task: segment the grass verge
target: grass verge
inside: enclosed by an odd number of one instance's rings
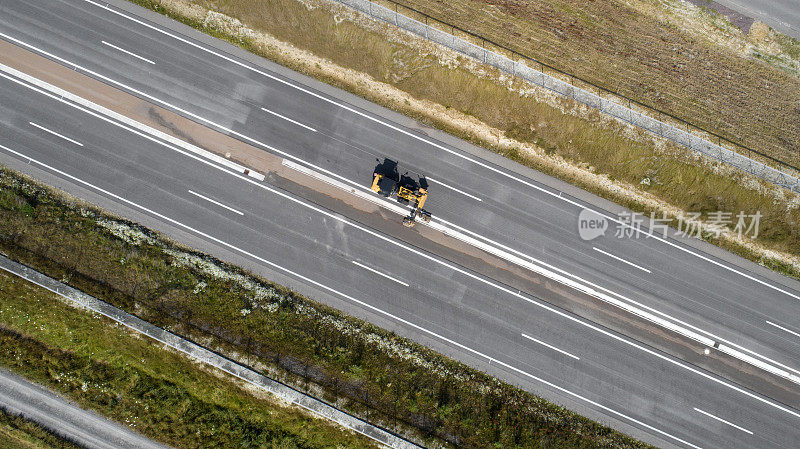
[[[704,219],[712,211],[752,214],[759,212],[762,216],[757,239],[741,238],[732,232],[733,223],[722,229],[719,238],[706,233],[707,240],[789,276],[800,277],[800,196],[750,178],[732,169],[712,164],[673,144],[653,139],[649,134],[608,119],[596,111],[522,83],[428,43],[323,0],[276,0],[264,3],[251,0],[131,0],[219,38],[225,39],[254,53],[395,110],[508,157],[520,163],[562,179],[640,213],[671,217],[673,226],[688,212],[702,212]]]
[[[799,59],[800,42],[773,31],[761,23],[756,23],[746,35],[712,10],[694,7],[679,1],[630,0],[626,1],[578,2],[567,0],[533,0],[522,2],[487,0],[401,0],[401,3],[481,36],[606,88],[752,147],[796,166],[800,166],[800,122],[797,118],[800,95]],[[242,2],[242,0],[227,0],[218,4]]]
[[[266,394],[256,396],[238,385],[232,377],[210,370],[171,351],[162,348],[103,317],[64,304],[52,293],[3,272],[0,277],[0,365],[69,397],[84,408],[92,409],[145,435],[177,448],[220,447],[233,448],[360,448],[377,447],[371,441],[292,408],[280,405]],[[21,429],[33,428],[22,424]]]
[[[54,434],[35,423],[17,415],[12,414],[0,408],[0,449],[80,449],[82,448]]]
[[[647,446],[615,431],[406,340],[206,256],[182,248],[145,229],[67,199],[8,170],[0,172],[0,250],[11,257],[151,322],[203,343],[286,382],[319,395],[362,416],[405,433],[414,428],[428,442],[461,447],[639,448]],[[142,361],[139,352],[153,347],[147,342],[119,344],[120,332],[82,329],[97,320],[86,319],[83,324],[66,321],[64,310],[36,303],[34,299],[12,304],[4,297],[3,320],[18,331],[45,340],[47,350],[60,351],[43,359],[55,364],[33,377],[43,381],[61,371],[89,376],[109,375],[114,382],[123,371],[135,380],[142,379],[146,388],[132,390],[148,397],[152,381],[160,392],[165,374],[153,367],[171,368],[179,362]],[[168,428],[173,417],[169,412],[145,419],[132,397],[129,409],[118,403],[110,410],[119,420],[134,419],[140,430]],[[172,395],[174,380],[165,391],[167,404],[215,396],[221,387],[209,377],[181,384],[183,388],[205,389],[204,393]],[[107,344],[104,352],[83,341],[83,335],[94,335]],[[104,362],[120,369],[71,369],[65,359],[84,366],[102,367]],[[22,336],[6,348],[30,346]],[[79,396],[82,382],[67,383]],[[36,371],[38,365],[25,362],[21,369]],[[115,402],[100,390],[99,400]],[[31,342],[31,350],[48,352]],[[43,325],[44,319],[64,322]],[[199,376],[181,368],[180,374]],[[117,359],[132,350],[131,358]],[[170,356],[150,353],[147,358]],[[106,381],[89,377],[92,382]]]

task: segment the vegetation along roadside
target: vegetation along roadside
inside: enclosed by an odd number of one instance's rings
[[[800,277],[800,196],[765,183],[603,115],[598,112],[534,86],[528,85],[445,49],[358,14],[342,5],[324,0],[276,0],[264,3],[247,0],[135,0],[135,2],[293,69],[312,76],[499,153],[525,165],[557,177],[645,215],[668,218],[674,227],[691,220],[703,228],[701,238],[784,274]],[[735,233],[735,222],[720,225],[707,219],[715,212],[761,216],[759,231],[755,238]]]
[[[9,412],[0,408],[0,449],[81,449],[81,447],[74,444],[40,426],[39,425],[20,416]]]
[[[368,419],[424,441],[426,445],[468,447],[603,447],[634,448],[647,446],[615,431],[406,340],[206,256],[181,247],[139,226],[107,215],[87,205],[77,202],[7,170],[0,171],[0,252],[157,325],[204,344],[228,356]],[[65,341],[45,340],[49,348],[75,352],[83,358],[91,348],[81,343],[67,344],[86,332],[69,331],[73,325],[60,327],[69,337]],[[7,324],[20,333],[41,340],[30,318],[22,314]],[[3,299],[3,314],[52,310],[41,306],[25,306],[25,300],[11,305],[14,295]],[[133,362],[130,369],[144,370],[159,380],[163,375],[147,371],[152,363]],[[88,359],[112,362],[114,355]]]
[[[196,448],[200,447],[308,449],[315,448],[378,448],[375,442],[279,401],[265,393],[250,389],[233,377],[212,369],[138,335],[106,318],[65,304],[55,294],[5,272],[0,272],[0,366],[41,384],[69,398],[84,408],[93,410],[151,438],[177,448]],[[48,445],[42,447],[73,448],[73,444],[55,439],[35,425],[11,416],[0,416],[0,446],[4,439],[26,441],[25,434]]]

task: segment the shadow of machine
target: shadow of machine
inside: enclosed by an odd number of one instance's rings
[[[415,179],[406,172],[402,175],[399,174],[397,162],[386,158],[376,166],[373,175],[373,181],[371,189],[375,192],[387,198],[396,195],[397,201],[403,204],[409,204],[412,208],[411,213],[403,219],[404,226],[413,227],[417,218],[427,223],[431,218],[431,214],[423,209],[427,196],[428,183],[423,175]]]

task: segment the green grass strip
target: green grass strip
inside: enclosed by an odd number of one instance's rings
[[[67,396],[85,408],[94,410],[143,434],[176,447],[210,447],[243,448],[272,447],[286,449],[295,448],[376,447],[369,440],[293,409],[279,405],[272,400],[260,399],[244,390],[225,375],[217,374],[178,354],[161,348],[102,317],[66,305],[49,292],[6,273],[0,275],[0,365]],[[0,419],[0,435],[4,434]]]
[[[402,338],[209,257],[181,247],[152,232],[73,201],[6,169],[0,172],[0,250],[8,256],[160,326],[211,345],[244,362],[259,362],[271,375],[301,388],[322,389],[323,395],[368,420],[402,429],[413,429],[461,447],[586,447],[641,447],[645,445],[611,429]],[[149,344],[118,343],[121,334],[96,328],[93,334],[102,344],[85,339],[87,322],[67,322],[64,310],[34,304],[29,309],[4,297],[3,320],[14,329],[39,338],[50,334],[45,347],[26,342],[22,347],[36,351],[56,365],[38,373],[43,381],[66,369],[74,375],[107,375],[111,378],[86,378],[86,382],[128,382],[131,394],[142,394],[153,388],[165,402],[183,410],[191,409],[197,416],[231,416],[229,410],[217,408],[204,401],[224,391],[207,376],[190,383],[203,390],[203,394],[193,394],[163,371],[183,364],[149,351],[146,358],[138,353],[153,346]],[[140,426],[167,431],[182,425],[169,413],[144,420]],[[227,420],[244,436],[252,419]],[[126,414],[116,416],[122,420],[143,412],[132,405]],[[115,396],[98,393],[98,401],[114,401]],[[24,362],[22,368],[36,370],[38,365]],[[152,404],[153,414],[168,409]],[[199,376],[183,368],[182,375]],[[39,315],[49,310],[60,310],[50,315]],[[60,350],[78,351],[74,356]],[[125,381],[115,376],[125,372]],[[88,367],[110,367],[97,370]]]

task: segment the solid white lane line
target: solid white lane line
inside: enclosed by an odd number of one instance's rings
[[[455,266],[414,249],[339,216],[313,206],[279,191],[215,164],[208,160],[160,141],[152,137],[88,110],[70,103],[61,98],[37,88],[22,84],[27,87],[64,103],[143,137],[187,156],[200,162],[237,177],[251,184],[294,202],[319,213],[344,223],[394,245],[425,258],[506,293],[538,307],[543,308],[567,319],[606,335],[623,343],[634,347],[682,368],[693,372],[699,375],[784,412],[800,418],[800,414],[740,388],[732,384],[727,383],[696,369],[669,358],[650,349],[628,341],[618,336],[547,305],[535,301],[517,291],[514,291]],[[5,147],[1,147],[31,161],[33,160]],[[13,78],[0,74],[2,76],[15,82],[23,84]]]
[[[800,337],[800,333],[791,330],[772,322],[767,320],[766,323],[777,328],[794,335],[798,337]]]
[[[463,195],[471,198],[477,201],[481,202],[484,201],[480,198],[465,192],[449,185],[437,180],[435,180],[429,177],[426,177],[427,180],[443,186],[454,191]]]
[[[555,193],[491,166],[466,156],[390,124],[370,116],[350,107],[327,98],[314,92],[249,66],[231,58],[122,13],[92,0],[83,0],[87,2],[146,27],[226,60],[232,63],[294,88],[371,120],[472,162],[483,167],[580,208],[587,209],[584,205]],[[341,176],[302,160],[295,156],[263,143],[180,108],[95,72],[0,32],[0,36],[52,58],[65,63],[144,97],[165,105],[184,114],[216,127],[241,138],[260,145],[272,151],[294,160],[302,162],[309,166],[327,173],[359,187],[363,187],[359,183],[355,183]],[[652,233],[651,237],[677,249],[694,255],[704,260],[799,300],[800,296],[794,294],[697,253],[665,239]],[[594,212],[610,220],[638,231],[635,227],[621,220],[597,211]],[[732,344],[730,345],[752,353],[753,352]]]
[[[707,412],[702,410],[695,407],[694,410],[711,418],[735,428],[748,434],[753,435],[753,432],[737,425],[720,418]]]
[[[53,131],[49,129],[37,124],[33,122],[29,122],[29,124],[39,129],[48,133],[56,136],[60,138],[68,141],[76,145],[83,147],[84,145],[81,143],[75,140]]]
[[[393,281],[406,287],[409,287],[409,284],[395,278],[379,271],[368,266],[360,263],[354,260],[353,259],[352,263],[358,266],[383,277]]]
[[[775,367],[736,349],[736,345],[730,345],[723,339],[710,339],[700,334],[710,335],[710,333],[700,330],[693,326],[688,326],[676,319],[649,307],[643,307],[634,301],[585,280],[514,250],[509,251],[524,257],[522,258],[500,251],[464,234],[454,234],[451,229],[441,226],[438,222],[447,223],[443,220],[434,220],[426,225],[447,235],[484,250],[499,257],[582,291],[611,304],[629,311],[643,318],[696,340],[707,346],[716,346],[718,350],[767,371],[800,383],[800,377],[790,371],[796,371],[752,351],[745,351],[774,363]],[[354,188],[347,187],[344,183],[297,163],[284,159],[283,164],[368,200],[395,212],[405,215],[405,209],[395,203],[383,200],[373,192],[366,193]],[[626,303],[596,291],[601,290],[628,301]],[[495,242],[497,247],[509,249]],[[682,323],[684,327],[677,326],[674,322]],[[587,289],[586,284],[598,290]],[[540,265],[529,262],[529,260],[537,261]],[[584,283],[576,284],[574,278]],[[481,237],[470,231],[466,233]],[[542,265],[552,270],[541,269]],[[655,315],[671,319],[665,320]],[[639,306],[633,309],[630,304]],[[562,274],[568,276],[573,279],[565,278]],[[453,225],[453,228],[464,229]],[[491,241],[483,236],[483,240]]]
[[[363,117],[461,158],[555,198],[583,209],[589,209],[584,205],[561,195],[560,191],[554,192],[463,154],[386,122],[331,99],[325,97],[312,91],[248,65],[222,54],[132,17],[93,0],[83,0],[89,3],[144,26],[148,28],[223,59],[229,62],[315,97],[321,100],[338,106],[355,114]],[[695,256],[703,260],[794,298],[800,301],[800,295],[795,294],[712,259],[708,256],[695,252],[676,243],[670,241],[653,233],[651,237],[681,251]],[[607,219],[626,227],[636,230],[634,226],[619,219],[598,211],[590,209]],[[10,38],[42,53],[46,55],[44,51],[23,42]],[[69,62],[68,63],[83,70],[94,73]],[[300,160],[292,156],[288,155],[291,159]],[[5,36],[1,32],[0,36]]]
[[[340,216],[319,208],[287,194],[191,154],[176,150],[205,164],[302,206],[362,231],[386,242],[441,265],[470,278],[525,301],[530,304],[549,311],[575,323],[596,331],[622,343],[636,348],[667,362],[764,404],[791,415],[800,419],[800,413],[716,377],[686,364],[624,338],[553,307],[536,301],[520,293],[488,280],[387,237]],[[602,409],[695,448],[700,448],[674,436],[564,388],[528,373],[412,323],[326,286],[302,275],[293,272],[269,261],[185,225],[79,179],[0,144],[1,148],[24,159],[37,164],[96,189],[124,202],[134,205],[157,216],[193,231],[204,237],[236,250],[255,259],[288,272],[303,280],[340,295],[367,308],[386,315],[406,324],[468,351],[484,357],[488,360],[585,401]]]
[[[446,225],[485,241],[509,252],[516,254],[523,258],[569,277],[582,282],[591,287],[617,297],[635,306],[643,309],[665,318],[692,330],[705,335],[717,342],[724,343],[723,349],[730,347],[757,357],[775,365],[785,370],[800,374],[800,370],[788,366],[740,345],[736,344],[705,330],[679,319],[599,285],[559,268],[495,241],[436,216],[434,216],[432,221],[438,221]]]
[[[164,220],[184,228],[201,236],[289,274],[297,278],[349,300],[363,307],[396,320],[401,323],[486,359],[491,363],[504,367],[571,396],[577,398],[616,416],[620,417],[686,445],[698,449],[702,448],[634,418],[522,370],[441,335],[334,289],[314,280],[226,242],[124,198],[16,151],[0,145],[2,149],[37,164],[74,181],[92,188],[115,199],[140,209]],[[401,247],[405,247],[411,251],[432,260],[437,260],[431,256],[417,251],[331,213],[317,208],[300,200],[219,166],[203,161],[208,165],[230,174],[238,178],[302,205]],[[800,415],[736,387],[728,386],[796,416]],[[580,323],[581,321],[548,306],[538,305]],[[507,292],[523,298],[519,293],[511,291],[488,281],[481,281]],[[725,383],[692,368],[684,367],[725,385]],[[480,280],[482,279],[451,265],[455,270]],[[589,327],[606,332],[591,325],[583,323]],[[444,262],[439,262],[443,265],[451,266]],[[679,362],[671,361],[679,366]]]
[[[631,266],[639,269],[648,273],[651,273],[651,271],[638,265],[621,258],[612,254],[602,250],[596,247],[593,247],[593,250],[624,263],[625,263]]]
[[[273,111],[267,109],[263,107],[261,107],[262,110],[273,115],[290,122],[296,125],[300,126],[313,132],[317,132],[317,130],[311,127],[299,122],[287,117]]]
[[[155,62],[151,60],[138,55],[134,53],[107,42],[103,40],[101,43],[112,48],[117,50],[121,52],[149,63],[155,65]]]
[[[531,300],[518,292],[510,290],[476,276],[471,273],[466,272],[455,267],[432,258],[430,258],[440,264],[447,266],[468,276],[506,292],[511,295],[512,295],[537,306],[545,308],[579,323],[585,326],[591,327],[598,331],[598,332],[605,333],[603,330],[590,325],[554,309],[550,308]],[[159,141],[150,136],[144,134],[130,128],[129,130],[150,140],[165,146],[193,158],[221,170],[228,172],[228,171],[209,162],[176,148]],[[50,97],[63,102],[73,107],[75,107],[101,119],[120,127],[127,129],[126,127],[109,119],[77,106],[63,100],[49,93],[41,91],[37,88],[25,85],[27,87],[36,90]],[[237,135],[246,140],[248,140],[281,154],[284,154],[288,157],[295,160],[301,160],[291,155],[289,155],[261,142],[243,135],[239,134],[232,130],[226,130],[232,134]],[[419,253],[413,249],[397,243],[386,237],[372,232],[371,231],[351,223],[347,223],[352,226],[356,227],[398,246],[402,247],[412,252],[420,254],[423,257],[430,257],[422,253]],[[758,400],[769,404],[791,414],[795,414],[795,413],[775,404],[772,404],[764,399],[757,396],[753,396]],[[218,127],[222,129],[227,129],[212,122],[190,113],[186,111],[187,115],[195,117],[200,121],[205,121],[205,122]],[[272,190],[261,184],[248,180],[248,182],[271,191],[279,195],[282,195],[294,201],[291,197],[286,196],[279,192]],[[41,50],[28,44],[13,38],[9,37],[7,38],[20,44],[41,52]],[[110,83],[119,85],[129,89],[130,88],[109,78],[96,74],[97,77],[107,80]],[[751,394],[732,385],[720,382],[731,388],[741,392],[746,395],[751,396]],[[341,176],[331,173],[335,177],[342,179],[361,188],[368,189],[358,184],[354,183]],[[85,70],[87,70],[80,67],[54,55],[49,55],[54,59],[61,60],[78,68]],[[330,216],[338,220],[346,221],[337,216],[325,212],[321,210],[316,210],[319,212]],[[141,93],[142,96],[151,98],[155,101],[171,106],[167,103],[143,93]],[[306,164],[323,172],[328,172],[328,171],[315,166],[312,164]],[[718,348],[722,351],[731,351],[723,345]],[[755,354],[764,359],[772,361],[763,356],[757,354],[752,351],[746,350],[748,352]],[[753,363],[754,361],[757,367],[760,361],[753,359],[752,361],[748,360],[748,363]],[[19,81],[1,74],[2,76],[19,83]],[[621,295],[615,294],[615,295],[625,299],[630,302],[632,302],[630,299],[622,297]],[[707,376],[706,374],[698,371],[696,372],[702,376]],[[776,362],[772,362],[777,365],[786,368],[786,367]],[[649,352],[647,348],[639,347],[644,351]],[[616,335],[610,334],[611,338],[618,338]],[[668,316],[660,312],[654,311],[663,316]],[[677,362],[664,358],[671,363],[675,363]],[[682,366],[686,369],[693,370],[686,366]],[[697,328],[693,326],[688,326],[690,327],[697,330]],[[627,344],[631,344],[632,343],[622,340]],[[700,331],[708,335],[709,333],[704,331]],[[661,357],[661,355],[654,353],[656,356]],[[7,36],[2,33],[1,32],[0,36]],[[569,276],[577,278],[574,274]],[[563,270],[557,269],[557,271],[564,272]],[[645,309],[652,310],[649,306]],[[607,291],[604,287],[600,289]],[[793,371],[797,371],[790,368],[787,368]],[[769,369],[768,365],[765,369]],[[589,285],[593,285],[590,282]],[[475,234],[470,231],[470,233]],[[88,72],[95,73],[90,71]]]
[[[521,336],[528,339],[533,341],[548,348],[568,356],[576,360],[580,360],[580,358],[566,351],[560,349],[556,347],[539,340],[523,333],[522,332]]]
[[[191,190],[188,190],[189,193],[207,201],[240,215],[244,215],[244,213],[235,209],[232,208],[224,204],[202,195]]]

